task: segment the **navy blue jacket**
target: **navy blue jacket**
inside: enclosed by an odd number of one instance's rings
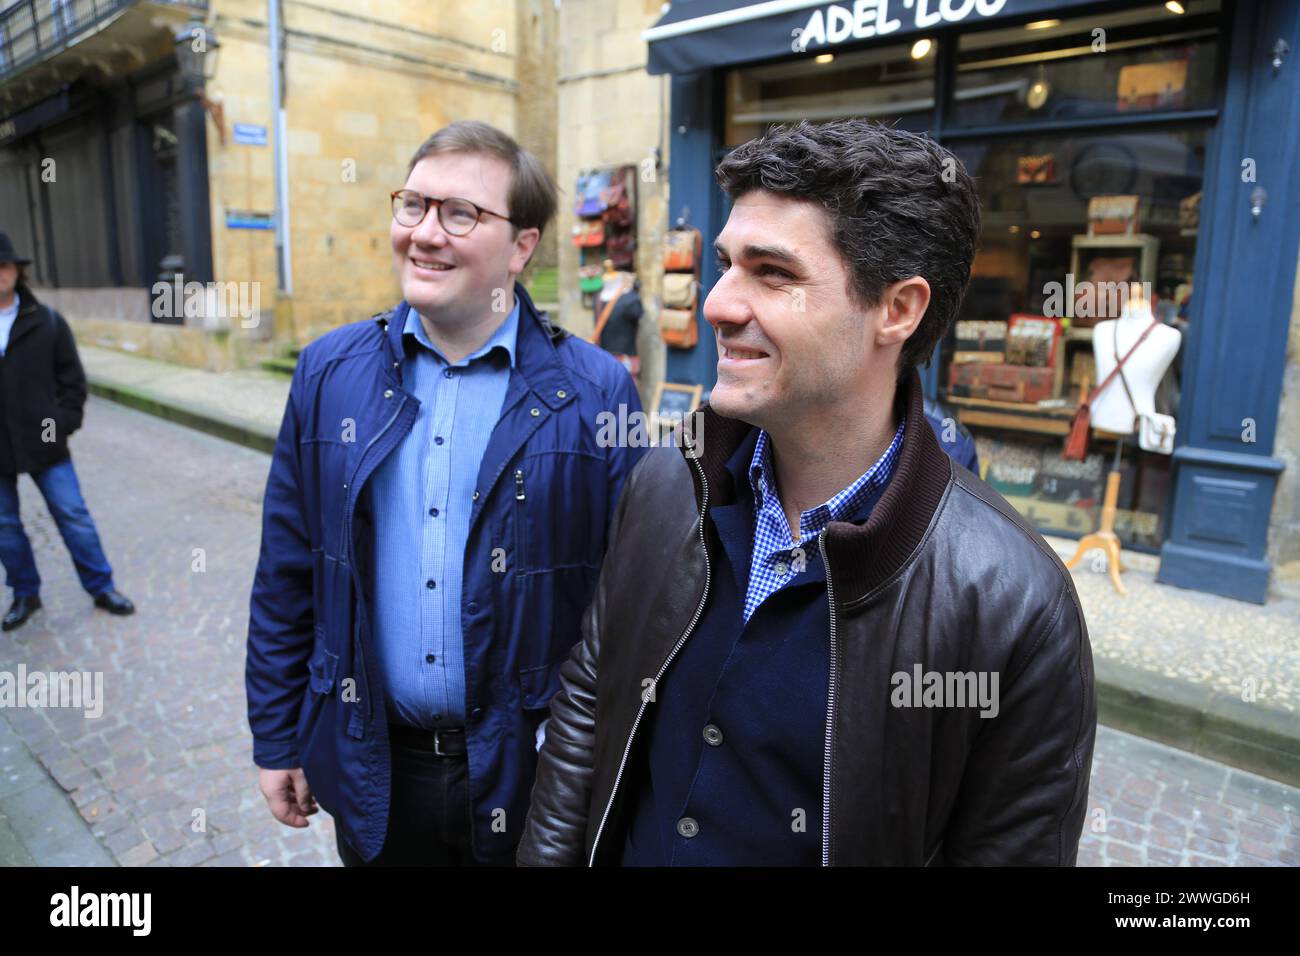
[[[977,449],[973,438],[968,429],[944,407],[927,399],[924,402],[924,413],[941,447],[951,458],[974,474],[980,475]]]
[[[390,763],[384,690],[377,671],[370,606],[375,568],[368,479],[411,429],[420,403],[401,383],[403,302],[391,312],[334,330],[306,348],[299,359],[267,481],[260,555],[252,591],[245,684],[256,765],[269,769],[303,768],[316,800],[367,861],[384,846],[390,797]],[[517,358],[500,415],[481,464],[464,561],[462,600],[469,776],[474,855],[483,862],[509,862],[522,832],[536,765],[535,733],[558,686],[558,671],[580,634],[580,620],[594,589],[621,485],[645,449],[600,446],[601,411],[641,411],[635,384],[622,365],[601,349],[568,335],[542,318],[522,286],[515,284],[521,307]]]

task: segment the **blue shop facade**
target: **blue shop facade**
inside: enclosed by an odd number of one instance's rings
[[[1105,478],[1115,459],[1115,437],[1094,431],[1089,460],[1064,463],[1059,453],[1079,396],[1094,377],[1091,322],[1081,314],[1056,322],[1044,351],[1028,359],[1015,351],[1025,319],[1044,315],[1053,284],[1111,277],[1149,282],[1156,316],[1182,333],[1182,347],[1157,391],[1157,407],[1177,420],[1173,454],[1144,451],[1127,438],[1118,449],[1123,479],[1115,528],[1126,548],[1160,555],[1159,582],[1263,604],[1268,594],[1270,517],[1286,464],[1276,445],[1300,241],[1300,4],[1292,0],[1199,0],[1107,3],[1066,0],[678,0],[647,33],[650,73],[671,76],[670,224],[703,232],[698,345],[668,349],[666,381],[711,388],[715,378],[716,344],[700,308],[718,275],[710,248],[729,212],[711,171],[725,153],[776,123],[865,117],[930,135],[957,153],[979,185],[985,227],[959,322],[922,372],[927,394],[976,437],[983,476],[1044,532],[1078,538],[1097,527]],[[1028,361],[999,392],[973,390],[970,363]]]

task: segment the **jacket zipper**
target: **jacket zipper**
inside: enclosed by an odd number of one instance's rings
[[[826,728],[824,742],[822,867],[830,867],[832,734],[834,725],[836,696],[838,680],[837,625],[834,592],[831,570],[825,545],[826,528],[819,533],[819,546],[826,575],[829,610],[830,663]]]
[[[522,470],[516,470],[514,478],[516,488],[515,499],[520,501],[525,500],[526,496],[525,492],[523,474]]]
[[[675,657],[688,638],[701,617],[706,603],[711,581],[711,567],[708,556],[705,535],[705,514],[707,510],[709,494],[706,477],[697,457],[691,457],[702,481],[702,503],[700,513],[700,539],[705,558],[706,576],[703,594],[693,617],[654,678],[651,686],[652,692],[656,692],[660,680]],[[625,769],[635,735],[648,703],[643,692],[642,701],[624,749],[611,793],[596,833],[588,863],[588,867],[593,867],[601,836],[616,797]]]

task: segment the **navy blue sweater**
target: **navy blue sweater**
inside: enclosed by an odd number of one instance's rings
[[[829,612],[825,571],[819,548],[808,553],[806,569],[791,583],[765,600],[746,625],[742,616],[754,536],[754,498],[747,475],[759,432],[755,427],[726,466],[736,489],[736,502],[708,511],[713,532],[709,553],[713,581],[705,610],[693,633],[656,687],[656,701],[646,712],[651,721],[634,789],[634,810],[621,862],[629,866],[817,866],[821,860],[823,755],[829,675]],[[883,487],[849,519],[865,522]]]

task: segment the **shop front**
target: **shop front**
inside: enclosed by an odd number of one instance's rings
[[[963,312],[922,373],[927,395],[976,437],[982,475],[1043,532],[1079,538],[1099,528],[1108,481],[1117,487],[1113,527],[1124,547],[1161,555],[1160,581],[1261,603],[1267,593],[1269,517],[1283,460],[1273,454],[1297,260],[1300,145],[1291,121],[1300,111],[1296,58],[1300,8],[1289,2],[1082,3],[1045,0],[862,0],[840,3],[749,3],[689,0],[674,4],[647,34],[650,72],[672,74],[670,220],[700,229],[707,248],[724,224],[728,208],[710,173],[720,156],[775,123],[863,117],[931,135],[954,151],[977,181],[983,209],[983,231]],[[667,380],[711,388],[716,360],[713,335],[697,313],[702,333],[693,348],[668,350]],[[1089,448],[1081,460],[1061,456],[1076,408],[1121,356],[1135,355],[1095,404]],[[718,275],[705,255],[701,278],[706,290]],[[1137,352],[1134,332],[1151,326],[1145,346]]]

